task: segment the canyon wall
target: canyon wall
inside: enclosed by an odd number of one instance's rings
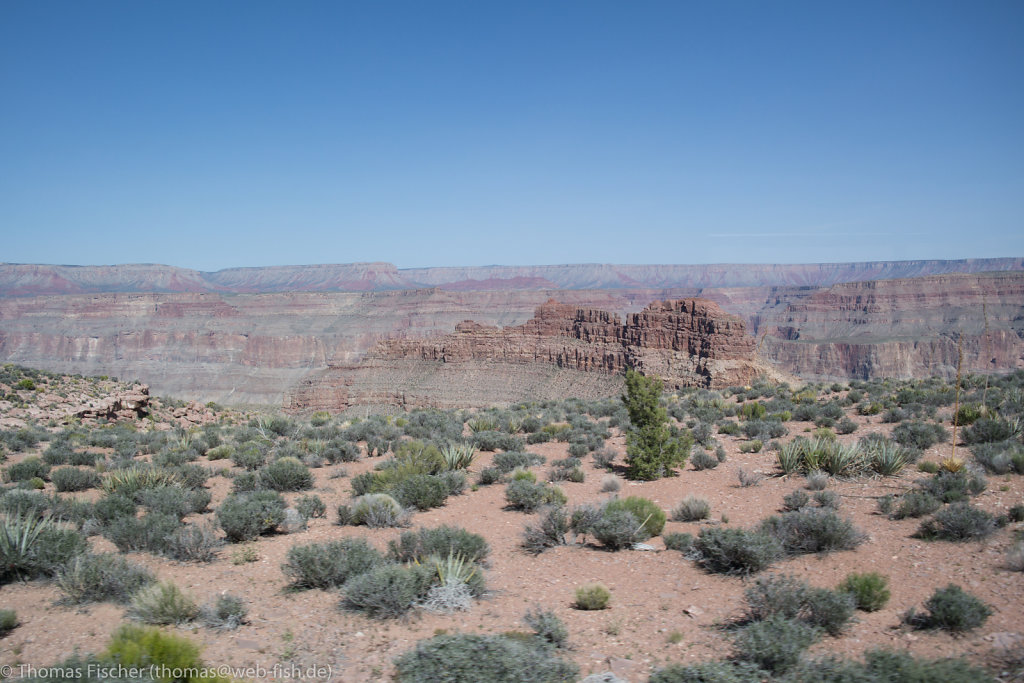
[[[710,287],[573,289],[480,290],[439,287],[356,292],[312,291],[265,293],[201,292],[105,292],[0,297],[0,360],[62,372],[111,375],[147,383],[156,394],[232,403],[281,404],[288,390],[337,366],[357,366],[380,339],[400,341],[451,332],[459,322],[470,319],[483,326],[519,326],[530,320],[536,308],[552,297],[572,308],[604,311],[608,318],[579,321],[580,334],[600,343],[615,315],[623,323],[653,301],[699,296],[742,318],[762,357],[783,371],[811,378],[953,375],[960,345],[966,371],[1004,371],[1024,366],[1024,273],[1013,270],[995,273],[955,274],[817,286]],[[102,289],[123,276],[122,290],[143,287],[211,286],[205,279],[182,280],[180,270],[152,266],[97,268],[0,266],[0,291],[13,292],[11,273],[17,270],[22,294],[37,286]],[[222,270],[218,287],[271,287],[264,271],[274,271],[273,287],[338,283],[339,266],[324,266],[314,278],[291,268]],[[556,374],[546,366],[529,386],[560,388],[569,372],[620,366],[622,350],[603,355],[580,354],[569,344]],[[378,282],[386,264],[355,264],[342,274],[353,281]],[[677,371],[676,366],[655,368],[656,360],[637,356],[634,362],[655,375]],[[489,271],[507,283],[539,269]],[[439,279],[489,274],[471,269],[441,275]],[[443,384],[455,382],[446,369],[430,375]],[[59,279],[53,279],[58,268],[67,270]],[[1014,266],[1020,258],[999,261]],[[583,282],[582,270],[572,281]]]

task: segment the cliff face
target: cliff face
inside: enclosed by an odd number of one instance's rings
[[[661,376],[669,387],[697,386],[716,387],[743,384],[772,371],[754,358],[754,344],[740,318],[726,314],[713,302],[697,299],[656,302],[622,322],[619,314],[550,301],[536,308],[534,317],[522,325],[501,328],[471,321],[459,322],[454,333],[428,339],[394,339],[381,341],[360,365],[337,365],[298,386],[286,399],[288,408],[343,410],[353,405],[381,403],[430,406],[487,405],[562,395],[607,396],[619,392],[621,382],[617,376],[628,368]]]
[[[784,368],[794,368],[804,376],[815,378],[855,377],[865,379],[875,377],[955,376],[960,350],[963,354],[963,372],[994,372],[1024,367],[1024,277],[1015,273],[990,273],[978,275],[955,274],[911,279],[842,284],[806,292],[777,291],[757,317],[758,336],[764,335],[761,352]]]

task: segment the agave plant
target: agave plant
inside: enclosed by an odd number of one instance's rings
[[[102,487],[105,493],[118,493],[130,496],[141,490],[165,487],[180,486],[181,482],[175,473],[159,467],[132,466],[109,472],[102,482]]]
[[[21,576],[30,573],[34,565],[34,547],[39,536],[54,525],[49,517],[38,517],[19,513],[4,518],[0,525],[0,575]]]
[[[468,444],[451,444],[441,448],[441,453],[447,470],[453,470],[468,469],[476,458],[477,452],[473,446]]]
[[[858,444],[842,444],[833,442],[828,444],[824,450],[824,456],[821,463],[821,469],[834,476],[852,476],[863,472],[867,465],[867,461],[861,448]]]
[[[890,476],[898,474],[911,460],[911,454],[898,444],[891,441],[879,441],[872,445],[868,451],[870,466],[875,472],[883,476]]]

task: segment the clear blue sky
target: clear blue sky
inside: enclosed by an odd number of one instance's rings
[[[210,271],[224,267],[385,260],[400,266],[575,263],[803,262],[1024,255],[1024,3],[1018,0],[623,2],[274,1],[4,0],[0,10],[0,261],[87,264],[157,262]]]

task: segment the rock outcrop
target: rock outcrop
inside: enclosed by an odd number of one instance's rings
[[[664,378],[667,387],[720,387],[746,383],[773,370],[755,358],[753,339],[746,335],[743,320],[725,313],[716,303],[699,299],[659,301],[623,320],[617,313],[559,303],[552,299],[537,308],[534,317],[522,325],[501,327],[463,320],[452,334],[423,339],[391,339],[381,341],[359,365],[339,365],[298,386],[286,399],[289,409],[341,410],[359,404],[428,405],[438,407],[497,404],[545,397],[556,388],[560,395],[591,397],[612,395],[620,391],[622,373],[629,368]]]

